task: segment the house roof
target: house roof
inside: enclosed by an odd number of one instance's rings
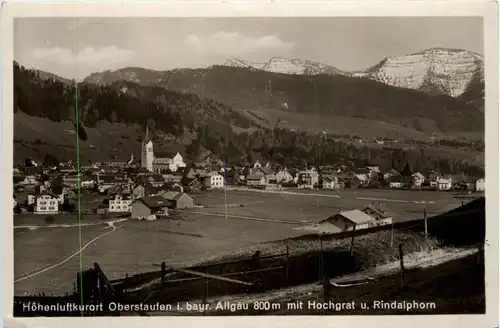
[[[425,179],[424,175],[418,172],[417,172],[412,175],[419,179]]]
[[[209,177],[216,175],[220,175],[219,173],[215,171],[212,171],[205,174],[208,178]]]
[[[168,191],[162,196],[166,199],[171,201],[178,200],[183,194],[182,192],[174,191]]]
[[[152,209],[155,209],[169,206],[171,203],[170,201],[161,196],[148,196],[138,199],[138,201],[140,201],[148,207]]]
[[[195,183],[196,181],[200,182],[198,178],[186,178],[185,182],[186,182],[187,185],[191,185]]]
[[[250,175],[248,176],[247,176],[246,180],[254,180],[259,181],[265,177],[258,175]]]
[[[368,179],[365,175],[361,174],[356,174],[355,177],[361,181],[367,181]]]
[[[442,178],[441,178],[437,180],[438,185],[439,183],[443,184],[445,183],[447,184],[452,182],[448,179]]]
[[[361,224],[373,221],[376,219],[372,217],[362,211],[358,209],[347,211],[346,211],[338,213],[338,215],[340,215],[352,222],[356,224]]]
[[[376,213],[378,215],[383,218],[386,218],[390,216],[387,213],[380,209],[374,207],[370,205],[368,206],[362,210],[365,213],[369,215],[369,214],[365,212],[372,210],[370,211],[372,211]]]
[[[173,163],[173,159],[171,158],[163,158],[155,157],[153,161],[153,164],[171,164]]]

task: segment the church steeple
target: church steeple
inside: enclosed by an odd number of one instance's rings
[[[149,126],[147,122],[145,135],[144,142],[145,143],[146,143],[150,141],[149,132]]]

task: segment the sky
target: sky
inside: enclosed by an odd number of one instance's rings
[[[439,47],[468,50],[483,54],[483,23],[481,17],[346,17],[296,18],[41,18],[17,18],[14,27],[14,58],[23,66],[42,70],[68,78],[82,79],[92,73],[132,66],[160,70],[179,68],[201,68],[216,64],[222,64],[230,57],[256,62],[264,62],[275,56],[313,60],[348,71],[363,70],[376,64],[386,57],[397,56],[421,51],[428,48]]]

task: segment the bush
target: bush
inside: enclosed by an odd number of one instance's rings
[[[55,217],[51,215],[50,215],[46,217],[45,218],[45,223],[48,224],[53,224],[55,221]]]

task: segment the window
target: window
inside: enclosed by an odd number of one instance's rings
[[[46,207],[40,207],[40,210],[46,210]]]
[[[39,204],[42,205],[46,205],[46,202],[44,201],[40,201]]]
[[[113,206],[111,206],[111,210],[114,210],[115,207]]]

